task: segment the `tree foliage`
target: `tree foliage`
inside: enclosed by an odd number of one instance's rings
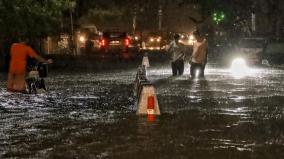
[[[95,0],[97,1],[89,0],[85,0],[83,1],[77,0],[77,5],[75,10],[77,18],[76,18],[78,23],[81,24],[86,24],[91,23],[103,28],[116,27],[122,26],[120,25],[127,23],[130,25],[131,17],[129,16],[131,8],[131,0]]]
[[[57,32],[60,26],[62,12],[68,8],[69,4],[69,0],[0,0],[0,30],[1,34],[0,36],[5,37],[9,37],[13,36],[20,37],[35,36],[40,37]]]

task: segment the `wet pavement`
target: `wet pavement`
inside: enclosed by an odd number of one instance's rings
[[[2,75],[0,83],[0,158],[96,158],[100,159],[109,158],[145,158],[214,159],[231,158],[280,159],[284,157],[284,70],[273,68],[252,69],[245,77],[234,77],[229,70],[210,65],[206,71],[206,79],[190,79],[187,68],[185,75],[173,78],[169,66],[157,66],[149,69],[148,74],[149,78],[155,85],[162,115],[153,122],[148,122],[146,117],[136,117],[136,99],[133,95],[133,83],[136,72],[136,68],[96,73],[89,71],[63,73],[59,72],[52,72],[46,80],[49,90],[48,94],[29,95],[25,94],[12,94],[6,92],[4,79]]]

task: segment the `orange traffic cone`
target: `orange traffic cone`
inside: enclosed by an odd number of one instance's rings
[[[143,84],[141,89],[138,101],[138,108],[136,114],[139,115],[160,115],[160,111],[158,102],[154,87],[152,86],[154,85],[147,83],[149,84]]]

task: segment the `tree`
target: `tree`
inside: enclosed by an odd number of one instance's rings
[[[0,0],[0,30],[2,38],[5,37],[41,37],[58,32],[60,29],[60,24],[62,16],[62,12],[68,8],[68,0],[9,0]]]
[[[80,24],[88,23],[92,23],[102,28],[110,28],[114,27],[119,28],[117,27],[123,28],[131,26],[131,20],[132,16],[128,16],[131,14],[132,4],[132,0],[111,0],[113,1],[107,0],[97,0],[95,1],[91,0],[87,0],[83,1],[77,0],[77,5],[75,10],[76,14],[77,23]],[[126,28],[126,30],[128,29],[130,28]]]
[[[261,25],[260,29],[262,34],[266,35],[270,35],[271,37],[275,37],[279,38],[281,35],[282,34],[283,36],[283,30],[284,18],[283,20],[284,12],[284,4],[283,0],[260,0],[255,3],[255,9],[258,15],[256,16],[260,17],[261,21]]]

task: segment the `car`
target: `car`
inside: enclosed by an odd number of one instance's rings
[[[284,64],[284,42],[269,42],[264,50],[262,57],[262,64],[267,65],[280,65]]]
[[[261,64],[261,60],[264,49],[266,47],[267,43],[268,40],[266,38],[256,37],[252,37],[248,38],[241,38],[238,43],[237,46],[236,51],[237,49],[237,55],[245,60],[247,64],[253,66]]]
[[[79,28],[77,36],[77,44],[80,49],[81,52],[85,54],[88,54],[98,49],[99,47],[99,41],[100,33],[97,29],[96,26],[92,25],[84,25]]]
[[[127,34],[126,32],[114,31],[106,31],[108,32],[103,32],[103,33],[100,40],[100,50],[104,52],[110,52],[114,53],[119,52],[128,52],[128,51],[130,44],[130,39]]]
[[[170,35],[171,39],[173,39],[174,35],[177,34],[180,36],[179,42],[187,46],[193,46],[193,43],[196,41],[193,35],[189,33],[179,32],[171,32]]]
[[[245,37],[247,38],[243,38],[237,39],[224,41],[219,43],[215,46],[212,47],[212,53],[216,56],[213,58],[217,58],[217,61],[226,66],[231,66],[232,62],[233,64],[236,58],[238,60],[241,59],[246,63],[246,65],[254,67],[257,66],[261,65],[262,61],[262,57],[265,48],[268,43],[268,39],[267,38],[257,37],[248,37],[250,38]]]
[[[163,37],[162,33],[156,32],[144,32],[142,35],[142,48],[140,49],[145,50],[161,50],[165,48],[166,41],[164,40],[166,40],[164,36]]]

